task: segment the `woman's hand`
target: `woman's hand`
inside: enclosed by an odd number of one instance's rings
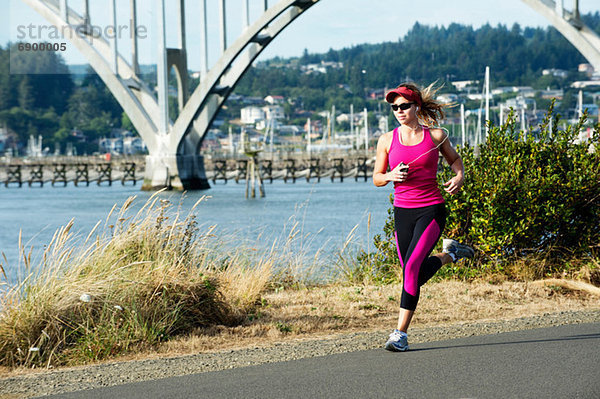
[[[406,181],[408,176],[408,166],[404,164],[400,163],[393,170],[388,173],[387,174],[386,180],[401,183]]]
[[[451,195],[453,195],[458,192],[463,185],[464,183],[464,177],[461,175],[456,175],[444,184],[445,188],[445,191],[449,193]]]

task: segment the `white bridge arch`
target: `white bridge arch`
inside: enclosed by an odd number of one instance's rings
[[[225,0],[213,0],[219,3],[222,55],[212,68],[204,67],[200,84],[188,98],[187,56],[185,28],[185,0],[174,0],[168,5],[176,7],[179,20],[179,48],[166,48],[165,0],[158,0],[159,37],[157,77],[158,95],[139,78],[137,39],[134,34],[130,62],[118,51],[116,34],[112,41],[96,36],[90,26],[89,0],[83,0],[83,11],[70,8],[67,0],[21,0],[55,26],[64,31],[71,42],[85,57],[107,86],[127,114],[144,141],[149,151],[146,161],[146,173],[142,189],[156,189],[164,187],[179,189],[195,189],[208,188],[200,146],[212,122],[236,84],[253,61],[282,30],[320,0],[280,0],[269,8],[268,0],[264,0],[264,13],[251,23],[248,19],[249,0],[241,0],[246,14],[246,26],[239,37],[230,45],[226,44],[226,25]],[[563,0],[521,0],[547,19],[577,48],[596,70],[600,72],[600,38],[580,21],[577,0],[571,12],[564,9]],[[169,119],[167,75],[170,68],[174,68],[177,74],[180,113],[176,120]],[[116,0],[109,0],[113,26],[117,26]],[[137,27],[136,0],[130,0],[132,25]],[[206,52],[206,0],[200,0],[203,8],[204,20],[204,48]]]

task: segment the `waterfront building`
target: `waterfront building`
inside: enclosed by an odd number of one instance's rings
[[[531,110],[536,109],[536,104],[535,100],[531,98],[527,98],[522,95],[507,100],[503,105],[506,108],[521,109],[523,108],[527,110]]]
[[[264,101],[267,103],[273,105],[280,104],[284,103],[284,96],[270,95],[266,97],[265,96]]]
[[[555,77],[563,78],[563,79],[568,77],[568,72],[565,70],[555,68],[552,68],[548,69],[544,69],[542,72],[543,75],[551,75]]]
[[[451,82],[455,87],[457,90],[462,91],[478,90],[479,81],[477,80],[464,80],[462,81],[455,81]]]
[[[554,98],[558,100],[562,100],[564,95],[564,90],[560,89],[561,90],[555,90],[548,89],[544,90],[541,90],[539,93],[542,99],[550,99]]]
[[[457,94],[451,93],[446,93],[444,94],[440,94],[436,99],[441,102],[447,104],[452,103],[456,103],[459,101],[459,97]]]
[[[535,95],[535,91],[532,87],[528,86],[513,86],[513,92],[517,92],[520,96],[529,97],[534,97]]]
[[[578,65],[578,72],[583,73],[589,78],[591,78],[594,74],[594,68],[591,64],[587,63],[583,63]]]
[[[241,122],[244,124],[254,124],[258,122],[256,121],[264,120],[266,117],[265,111],[262,108],[254,106],[248,106],[250,107],[245,107],[241,109]]]
[[[285,119],[285,115],[283,107],[279,105],[268,105],[262,108],[266,119],[269,120],[269,119],[276,120]]]

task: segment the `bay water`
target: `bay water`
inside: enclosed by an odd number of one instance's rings
[[[252,199],[245,199],[245,184],[232,182],[213,184],[211,190],[184,192],[161,192],[159,196],[181,206],[181,213],[186,216],[194,204],[203,196],[208,196],[193,212],[197,215],[197,221],[204,227],[216,225],[217,234],[229,235],[233,234],[248,242],[255,242],[268,246],[275,240],[286,236],[294,226],[303,238],[301,248],[305,255],[321,253],[325,256],[333,254],[343,246],[349,233],[353,231],[353,244],[372,250],[372,236],[381,233],[387,214],[391,185],[380,189],[374,186],[371,181],[348,179],[343,182],[322,179],[319,183],[299,180],[294,184],[276,180],[271,184],[265,184],[266,197]],[[49,244],[56,230],[74,219],[74,231],[85,238],[97,222],[105,220],[114,204],[121,206],[130,196],[137,196],[130,214],[134,214],[154,193],[140,191],[139,186],[113,184],[113,186],[59,187],[46,187],[0,188],[0,249],[7,259],[0,258],[10,283],[23,276],[22,263],[18,242],[20,233],[22,243],[28,248],[32,248],[32,266],[36,264],[45,246]]]

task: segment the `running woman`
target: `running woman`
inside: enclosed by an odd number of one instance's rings
[[[394,214],[396,246],[403,273],[403,285],[400,310],[397,328],[390,335],[384,349],[392,351],[408,351],[407,332],[419,299],[420,287],[432,277],[443,265],[474,256],[474,249],[450,239],[443,239],[443,252],[429,256],[444,230],[446,217],[445,204],[436,180],[438,161],[440,152],[456,175],[444,183],[445,191],[452,195],[460,190],[464,182],[464,168],[462,160],[451,144],[445,131],[439,128],[427,127],[437,125],[445,116],[444,109],[445,105],[435,100],[436,89],[431,85],[423,90],[413,84],[405,83],[386,93],[386,101],[391,104],[394,115],[400,124],[398,128],[384,134],[379,138],[373,177],[374,186],[380,187],[394,182]]]

